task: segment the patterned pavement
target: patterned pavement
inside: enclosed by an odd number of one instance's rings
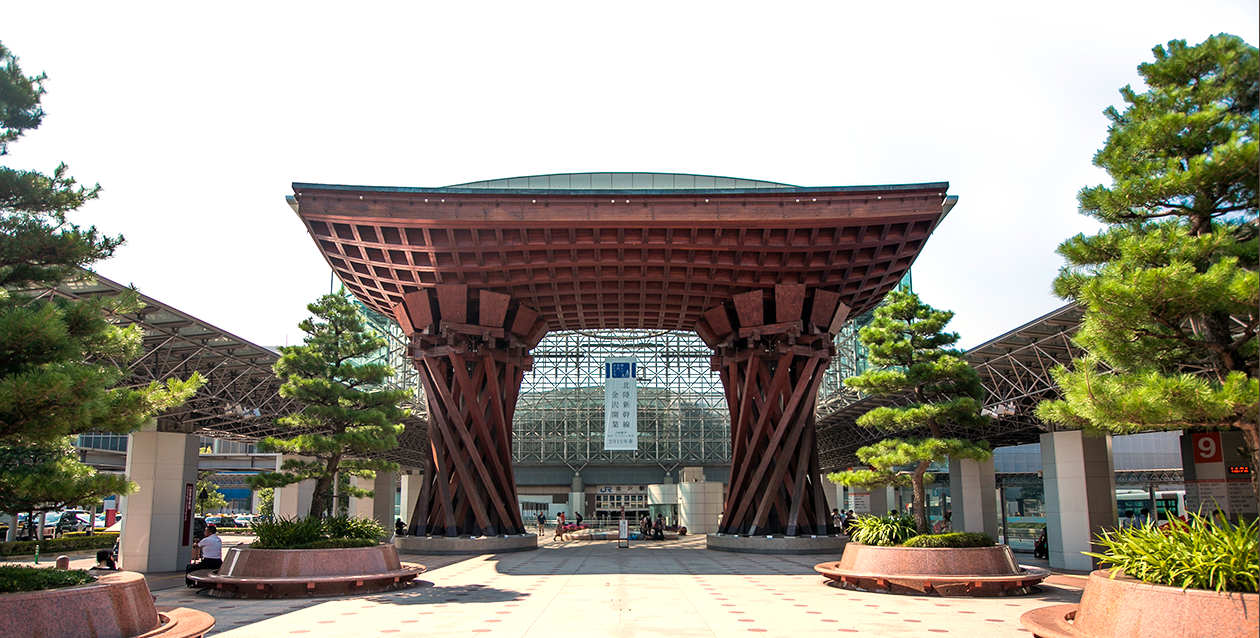
[[[1037,594],[1020,597],[981,599],[898,596],[847,591],[830,586],[811,569],[814,564],[839,557],[730,554],[705,550],[703,536],[668,542],[631,542],[630,549],[618,549],[615,541],[575,542],[545,541],[538,551],[482,556],[404,556],[429,567],[417,586],[396,592],[355,597],[262,601],[218,599],[172,584],[174,575],[149,575],[159,604],[192,607],[213,614],[218,623],[211,635],[232,638],[297,635],[330,636],[403,636],[553,638],[558,635],[631,637],[824,636],[858,632],[871,636],[1029,636],[1017,620],[1026,610],[1053,604],[1079,601],[1084,577],[1058,573]]]

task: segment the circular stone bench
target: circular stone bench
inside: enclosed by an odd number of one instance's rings
[[[1003,545],[973,548],[918,548],[873,546],[851,543],[846,546],[840,561],[817,564],[813,569],[844,587],[879,592],[901,594],[986,597],[1030,594],[1032,587],[1050,575],[1048,571],[1035,568],[1024,569],[1017,564],[1008,546]]]
[[[133,572],[114,572],[101,574],[96,582],[82,586],[43,591],[0,594],[0,623],[4,636],[55,636],[67,638],[151,638],[159,635],[163,638],[199,638],[215,627],[215,619],[210,614],[187,608],[156,607],[143,575]]]
[[[364,548],[282,550],[254,549],[247,546],[227,549],[222,566],[216,571],[202,570],[192,572],[188,577],[199,586],[213,588],[209,594],[220,597],[275,599],[279,598],[316,597],[383,592],[405,587],[427,569],[422,565],[402,565],[394,545],[378,545]]]

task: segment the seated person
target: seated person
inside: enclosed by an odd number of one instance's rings
[[[194,571],[209,569],[214,570],[219,568],[222,564],[222,540],[217,535],[217,526],[209,523],[205,530],[205,537],[198,541],[193,548],[193,559],[201,558],[198,562],[190,563],[186,568],[186,575],[185,582],[187,587],[192,587],[196,584],[186,576]]]
[[[118,570],[117,566],[113,558],[111,550],[107,549],[101,549],[96,554],[97,564],[90,568],[90,570],[101,571],[114,571]]]

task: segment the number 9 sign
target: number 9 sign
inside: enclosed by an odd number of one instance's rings
[[[1194,459],[1195,463],[1219,463],[1223,462],[1219,433],[1213,432],[1208,433],[1198,433],[1192,434],[1192,443],[1194,450]]]

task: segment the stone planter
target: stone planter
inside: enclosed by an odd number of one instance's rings
[[[944,596],[970,596],[981,597],[1025,594],[1050,574],[1046,570],[1021,568],[1006,545],[972,548],[928,548],[882,547],[850,543],[845,546],[841,561],[817,564],[815,570],[844,587],[880,592],[918,595],[935,593]]]
[[[203,587],[213,587],[212,595],[239,598],[282,598],[327,596],[387,591],[405,586],[427,569],[421,565],[402,565],[394,545],[378,545],[363,548],[286,550],[254,549],[248,546],[230,548],[225,553],[223,564],[217,571],[203,570],[194,572],[189,577]]]
[[[0,635],[6,638],[55,636],[67,638],[141,638],[160,634],[164,638],[199,638],[214,627],[215,621],[211,614],[184,608],[157,608],[143,575],[133,572],[114,572],[101,575],[97,582],[77,587],[0,595]]]
[[[1146,638],[1166,638],[1192,636],[1210,636],[1214,638],[1255,638],[1260,627],[1260,594],[1187,589],[1148,583],[1118,574],[1113,580],[1108,569],[1091,572],[1079,604],[1056,605],[1032,610],[1022,615],[1020,621],[1026,629],[1043,638],[1115,638],[1135,636]]]

